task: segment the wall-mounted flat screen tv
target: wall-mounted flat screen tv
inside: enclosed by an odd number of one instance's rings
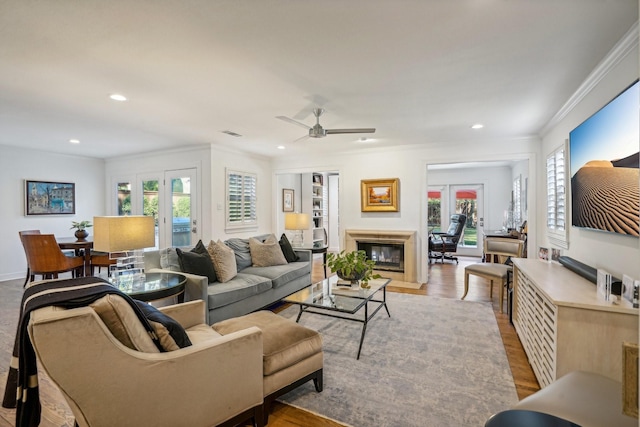
[[[602,108],[570,132],[571,214],[572,226],[639,237],[640,207],[640,160],[639,156],[640,102],[639,82],[636,81]]]

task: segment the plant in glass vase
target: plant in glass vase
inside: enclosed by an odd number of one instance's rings
[[[76,229],[75,234],[74,232],[75,237],[79,240],[81,240],[85,239],[88,235],[86,228],[92,227],[92,225],[90,221],[72,221],[72,227],[69,229]]]
[[[373,270],[375,266],[375,261],[367,259],[366,253],[362,250],[349,252],[343,250],[339,253],[328,253],[327,256],[326,266],[336,273],[340,279],[351,281],[352,284],[359,284],[363,288],[369,288],[368,282],[372,279],[376,279],[382,277],[378,274],[374,274]]]

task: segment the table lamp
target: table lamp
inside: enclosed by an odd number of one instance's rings
[[[309,214],[301,213],[285,213],[285,229],[294,231],[294,236],[291,243],[293,247],[301,247],[303,244],[303,235],[302,231],[309,229],[310,223],[310,218]]]
[[[144,262],[142,249],[155,246],[155,219],[150,216],[105,216],[101,217],[94,217],[94,250],[110,253],[110,259],[115,259],[114,265],[110,265],[111,277],[125,272],[129,274],[141,274],[144,270]]]

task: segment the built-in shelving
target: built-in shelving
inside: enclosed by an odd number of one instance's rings
[[[302,212],[310,214],[311,220],[311,229],[305,232],[304,245],[322,246],[325,241],[325,228],[327,225],[327,189],[325,185],[325,174],[316,172],[303,174],[302,179]]]

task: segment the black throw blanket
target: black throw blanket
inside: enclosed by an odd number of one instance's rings
[[[140,309],[130,297],[104,280],[96,277],[86,277],[71,279],[37,282],[25,289],[23,296],[11,363],[3,400],[2,406],[6,408],[16,408],[16,427],[34,427],[39,425],[41,414],[41,405],[39,399],[36,358],[34,349],[29,337],[27,328],[32,311],[48,306],[58,306],[66,308],[73,308],[87,305],[108,294],[117,294],[128,302],[160,351],[164,351],[160,345],[153,329]]]

